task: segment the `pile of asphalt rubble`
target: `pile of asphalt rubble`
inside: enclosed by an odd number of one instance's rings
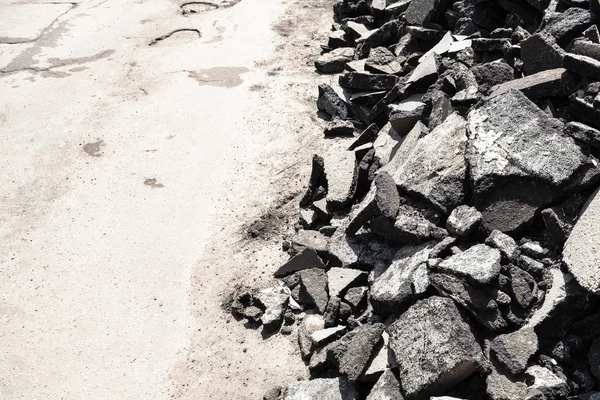
[[[297,334],[300,351],[311,372],[311,379],[268,391],[264,399],[382,400],[387,399],[600,399],[600,196],[594,193],[600,184],[600,38],[596,22],[600,22],[600,5],[597,0],[371,0],[343,0],[334,5],[334,27],[315,64],[318,72],[332,74],[334,85],[320,84],[317,107],[329,120],[324,135],[347,141],[347,150],[326,157],[314,156],[308,188],[302,199],[296,234],[283,242],[291,258],[274,273],[280,284],[268,289],[239,292],[232,303],[233,314],[254,324],[262,324],[265,333]]]

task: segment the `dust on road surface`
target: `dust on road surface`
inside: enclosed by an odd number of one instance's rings
[[[220,308],[235,284],[257,285],[267,283],[275,266],[284,259],[277,236],[294,216],[297,195],[305,182],[311,154],[321,146],[321,130],[313,107],[317,81],[329,79],[313,74],[312,62],[330,19],[331,0],[251,0],[214,2],[217,6],[160,0],[98,0],[74,2],[17,2],[0,5],[0,187],[0,278],[0,399],[256,399],[274,385],[282,385],[306,374],[292,338],[278,335],[262,340],[260,332],[246,329]],[[275,204],[257,240],[248,241],[243,230]]]

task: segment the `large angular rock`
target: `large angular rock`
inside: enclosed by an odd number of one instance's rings
[[[330,73],[343,71],[346,63],[352,61],[354,55],[355,49],[351,47],[340,47],[322,55],[315,62],[315,67],[319,72],[326,73]]]
[[[600,248],[600,197],[598,189],[590,198],[587,204],[582,211],[581,217],[575,225],[564,247],[563,254],[563,258],[570,272],[584,289],[596,294],[600,294]]]
[[[534,365],[527,369],[526,373],[533,381],[530,387],[530,391],[535,390],[539,391],[545,398],[554,399],[564,399],[569,393],[569,388],[566,380],[548,369],[537,365]]]
[[[370,358],[376,345],[380,340],[385,327],[382,323],[367,325],[363,325],[355,329],[356,333],[349,342],[346,350],[339,362],[339,372],[347,377],[350,382],[356,382],[366,369]]]
[[[369,394],[366,400],[404,400],[404,397],[402,395],[399,381],[391,370],[387,368],[379,378]]]
[[[412,0],[405,14],[406,21],[411,25],[423,25],[429,22],[433,22],[436,16],[436,12],[441,12],[445,7],[445,5],[449,2],[445,0]]]
[[[358,394],[353,385],[344,378],[332,378],[330,379],[316,379],[308,381],[302,381],[291,384],[286,390],[284,395],[283,400],[313,400],[317,399],[322,400],[358,400]]]
[[[351,285],[365,275],[365,273],[359,270],[344,268],[333,267],[327,271],[329,291],[330,296],[339,296]]]
[[[562,62],[564,51],[557,45],[555,40],[551,35],[543,33],[533,35],[521,42],[521,54],[526,74],[531,75],[543,71],[562,67]]]
[[[485,241],[488,246],[498,249],[504,257],[510,261],[515,262],[519,254],[518,246],[513,238],[505,234],[498,230],[493,230]]]
[[[388,328],[390,335],[390,346],[398,363],[401,385],[408,398],[423,398],[434,395],[441,395],[448,389],[474,373],[483,361],[483,354],[468,325],[452,300],[440,297],[431,297],[414,304]]]
[[[356,189],[357,177],[357,169],[355,168],[356,158],[353,152],[347,151],[339,151],[328,154],[324,159],[324,170],[327,183],[327,194],[326,199],[328,208],[335,211],[343,208],[351,202]]]
[[[564,58],[563,63],[564,68],[568,70],[576,73],[581,75],[593,78],[597,80],[600,79],[600,61],[590,57],[583,55],[576,54],[566,53]]]
[[[512,67],[504,62],[498,61],[485,63],[474,66],[471,70],[476,80],[479,85],[485,85],[490,88],[494,86],[514,79],[514,71]]]
[[[396,313],[408,304],[413,298],[413,275],[420,265],[427,261],[433,243],[427,243],[417,246],[405,246],[397,252],[390,266],[373,282],[370,293],[371,299],[371,303],[375,312],[384,315],[390,315]]]
[[[491,352],[499,363],[511,373],[515,375],[520,374],[526,370],[530,357],[538,351],[538,338],[533,328],[527,327],[508,334],[500,335],[493,340],[491,344]]]
[[[561,13],[553,13],[548,19],[544,31],[552,35],[559,43],[567,43],[588,28],[596,19],[595,15],[589,11],[581,8],[572,7]]]
[[[332,117],[337,117],[344,120],[348,118],[348,111],[345,103],[331,86],[323,83],[318,85],[318,94],[317,105],[318,109],[327,113]]]
[[[524,382],[514,380],[494,370],[486,377],[486,393],[490,398],[492,400],[521,400],[526,399],[529,393],[527,386]]]
[[[596,148],[600,148],[600,131],[594,128],[579,122],[570,122],[566,124],[565,133],[577,140],[584,143]]]
[[[531,100],[537,100],[552,97],[560,97],[567,96],[573,92],[578,86],[580,79],[577,75],[562,68],[557,68],[540,72],[494,86],[491,90],[490,99],[513,90],[518,90]]]
[[[439,126],[428,135],[418,140],[403,162],[398,164],[392,175],[397,185],[407,192],[416,194],[430,202],[434,206],[445,213],[463,203],[465,196],[466,166],[464,155],[467,140],[466,131],[466,121],[457,114],[452,114]]]
[[[474,204],[482,213],[484,226],[490,230],[495,229],[505,232],[511,232],[521,228],[531,221],[537,211],[552,200],[553,196],[561,193],[558,189],[566,184],[586,161],[586,157],[572,139],[563,134],[564,125],[558,120],[551,118],[520,92],[513,90],[494,98],[482,107],[471,112],[468,119],[468,134],[467,157],[470,167],[470,177],[474,191]]]
[[[495,279],[498,275],[501,267],[500,263],[501,259],[500,251],[483,244],[478,244],[471,247],[467,250],[459,254],[453,256],[443,261],[435,267],[442,272],[450,273],[465,277],[475,282],[488,283]]]
[[[432,284],[440,294],[451,298],[458,304],[470,312],[480,324],[490,331],[495,332],[506,329],[508,325],[507,322],[501,314],[499,310],[496,302],[491,295],[480,290],[461,279],[451,275],[439,274],[431,274],[429,278]]]
[[[317,268],[300,271],[300,292],[303,299],[310,305],[314,305],[320,313],[324,312],[328,302],[327,285],[327,275],[325,271]]]

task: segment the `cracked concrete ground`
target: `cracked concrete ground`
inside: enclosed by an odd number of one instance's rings
[[[311,67],[329,23],[332,0],[250,0],[213,2],[220,7],[196,7],[166,0],[49,2],[36,0],[0,5],[0,203],[0,316],[0,399],[256,399],[272,386],[286,384],[306,374],[292,337],[277,335],[266,339],[231,318],[220,306],[235,285],[264,285],[283,256],[276,236],[249,241],[243,229],[276,205],[281,227],[293,219],[297,196],[304,184],[312,153],[319,150],[322,128],[313,108],[318,77]]]

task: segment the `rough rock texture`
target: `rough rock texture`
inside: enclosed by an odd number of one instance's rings
[[[408,397],[425,396],[441,394],[446,390],[474,373],[482,361],[483,355],[468,325],[460,314],[452,300],[440,297],[432,297],[418,302],[402,315],[388,329],[390,336],[390,346],[398,363],[401,385]]]
[[[360,277],[365,275],[365,273],[359,270],[350,269],[346,268],[340,268],[334,267],[327,271],[329,294],[331,296],[339,296],[352,284],[357,281]]]
[[[512,374],[517,375],[523,372],[527,369],[528,362],[531,356],[538,351],[538,338],[533,328],[523,328],[515,332],[498,336],[491,342],[491,350],[497,361]]]
[[[353,386],[344,378],[333,378],[329,379],[316,379],[309,381],[303,381],[297,382],[289,386],[286,390],[283,399],[286,400],[313,400],[317,399],[324,400],[358,400],[358,394]]]
[[[466,145],[466,121],[457,114],[453,114],[428,135],[418,141],[406,158],[405,162],[400,165],[392,175],[398,186],[407,191],[421,196],[443,212],[446,213],[463,202],[465,194],[466,165],[463,152]]]
[[[497,277],[500,271],[500,264],[501,256],[500,251],[483,244],[478,244],[459,254],[453,256],[443,261],[435,267],[438,270],[459,275],[476,282],[488,283]]]
[[[354,56],[354,48],[345,47],[341,47],[330,52],[324,54],[315,61],[315,67],[318,71],[326,73],[338,72],[343,70],[347,62],[351,61]]]
[[[376,383],[367,397],[367,400],[404,400],[404,397],[402,395],[399,381],[391,370],[387,368],[379,378]]]
[[[328,302],[327,275],[323,269],[314,269],[304,270],[300,272],[300,292],[302,297],[306,299],[306,303],[315,306],[320,313],[324,312]]]
[[[562,134],[564,126],[560,121],[549,117],[519,91],[511,91],[494,98],[482,107],[471,112],[468,119],[468,134],[467,157],[470,167],[470,177],[474,191],[474,205],[483,213],[483,224],[489,229],[497,229],[504,232],[512,232],[529,223],[539,209],[551,200],[552,192],[569,180],[586,159],[581,150],[571,139]],[[504,182],[504,190],[490,192],[490,188],[498,188]]]
[[[448,231],[452,234],[458,236],[465,236],[473,232],[481,222],[482,218],[482,214],[473,207],[463,205],[454,209],[449,216],[446,225]]]
[[[298,271],[308,269],[317,268],[321,268],[324,270],[325,266],[315,250],[306,248],[298,254],[293,257],[286,263],[281,266],[274,274],[276,276],[284,276],[292,273]]]
[[[563,257],[567,267],[581,286],[594,293],[600,294],[600,258],[600,196],[597,190],[590,198],[588,203],[585,207],[580,218],[574,227],[564,247]]]
[[[406,246],[397,252],[390,266],[375,280],[371,286],[371,302],[375,311],[384,315],[389,315],[399,311],[409,303],[413,298],[413,275],[419,266],[427,261],[432,244],[426,243],[418,246]]]
[[[385,327],[382,323],[370,325],[364,325],[356,329],[354,337],[349,342],[346,351],[341,358],[339,362],[339,371],[348,378],[350,382],[356,382],[365,370],[375,347],[380,340]]]

